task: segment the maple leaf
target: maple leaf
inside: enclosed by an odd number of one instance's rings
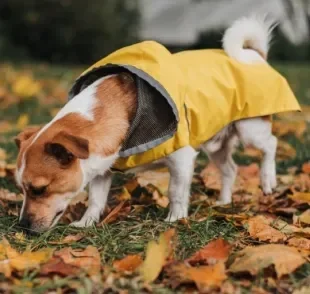
[[[249,219],[247,223],[248,225],[248,231],[251,237],[255,238],[261,241],[269,241],[273,243],[276,243],[280,241],[285,241],[287,238],[285,234],[273,228],[269,225],[270,221],[265,217],[261,215],[259,215]]]
[[[231,249],[231,245],[226,241],[220,238],[212,241],[198,251],[193,254],[192,256],[185,260],[189,263],[193,265],[198,263],[199,264],[213,264],[219,261],[226,261],[229,255]]]
[[[300,192],[295,192],[291,195],[289,195],[289,198],[295,201],[297,201],[303,203],[310,203],[310,193]]]
[[[142,277],[145,282],[151,282],[155,280],[158,276],[167,262],[171,255],[172,247],[174,243],[172,240],[175,234],[175,229],[171,229],[160,235],[158,244],[155,240],[149,242],[147,246],[145,259],[143,263],[140,268],[140,273]]]
[[[236,258],[232,265],[230,266],[229,271],[235,273],[245,272],[249,272],[250,274],[255,275],[264,269],[272,265],[274,265],[276,273],[279,278],[284,275],[289,274],[293,272],[299,267],[306,262],[302,255],[295,248],[284,245],[278,244],[268,244],[255,247],[247,247],[236,254]]]
[[[169,284],[171,284],[173,288],[175,288],[182,284],[191,282],[195,283],[200,293],[209,293],[209,290],[219,288],[222,284],[227,278],[225,271],[225,267],[224,262],[220,262],[214,265],[196,267],[192,267],[183,263],[179,263],[172,266],[166,270],[167,274],[169,277]]]
[[[142,263],[143,261],[140,255],[129,255],[123,258],[124,259],[114,261],[113,263],[113,267],[117,270],[122,272],[124,271],[128,272],[132,272],[136,270]]]
[[[310,240],[305,238],[302,238],[294,237],[288,240],[288,245],[291,246],[295,247],[299,249],[308,250],[310,250]]]

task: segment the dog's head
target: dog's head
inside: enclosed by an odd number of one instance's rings
[[[65,131],[58,131],[53,128],[49,131],[41,132],[45,129],[35,128],[29,128],[19,134],[15,141],[19,149],[19,153],[17,161],[16,181],[23,191],[25,197],[20,217],[20,225],[28,230],[40,232],[52,227],[60,218],[73,197],[82,189],[83,176],[79,160],[88,158],[89,154],[88,140],[70,134]]]

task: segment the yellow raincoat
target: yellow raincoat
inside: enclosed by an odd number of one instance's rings
[[[300,107],[285,78],[267,64],[255,64],[250,65],[241,63],[227,56],[223,50],[206,50],[186,51],[175,54],[171,54],[165,47],[156,42],[150,41],[145,41],[116,51],[101,60],[85,71],[77,81],[70,92],[71,98],[79,92],[82,84],[90,74],[99,73],[102,68],[123,68],[142,79],[158,91],[159,99],[165,99],[168,103],[167,109],[162,109],[161,112],[171,112],[176,125],[172,132],[160,138],[150,138],[149,142],[144,141],[139,145],[124,151],[114,167],[120,170],[124,170],[148,163],[166,156],[184,146],[190,145],[196,148],[201,144],[211,138],[226,125],[236,120],[253,117],[270,115],[286,111],[299,111]]]

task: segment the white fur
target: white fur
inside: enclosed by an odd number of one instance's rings
[[[226,53],[231,57],[241,62],[250,64],[258,62],[265,62],[264,58],[255,50],[262,52],[267,58],[269,48],[269,44],[271,39],[271,34],[276,24],[272,21],[267,21],[266,16],[261,17],[257,16],[251,17],[244,17],[235,21],[231,27],[227,29],[224,35],[223,40],[223,47]],[[243,48],[246,43],[251,49],[247,49]]]
[[[114,75],[108,75],[98,80],[86,88],[67,103],[57,114],[54,118],[39,131],[23,154],[21,168],[16,170],[16,174],[15,175],[17,183],[22,187],[22,179],[23,173],[25,169],[26,163],[25,156],[27,151],[33,143],[37,140],[40,135],[44,132],[54,123],[65,116],[71,113],[78,113],[85,117],[85,118],[89,120],[94,120],[92,111],[95,101],[96,103],[95,96],[96,90],[98,85],[104,80],[109,78]]]

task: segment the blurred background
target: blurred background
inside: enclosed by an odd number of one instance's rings
[[[141,40],[152,39],[159,41],[174,51],[191,48],[198,48],[219,47],[223,30],[233,22],[236,18],[253,13],[267,13],[279,23],[272,49],[271,58],[275,60],[286,61],[305,61],[310,59],[309,28],[310,0],[167,0],[90,0],[86,2],[82,0],[1,0],[0,7],[0,55],[2,60],[37,60],[57,63],[88,64],[121,47]]]
[[[278,22],[272,43],[270,58],[271,64],[286,77],[302,105],[310,105],[310,88],[309,84],[310,66],[309,18],[310,14],[310,0],[125,0],[0,0],[0,186],[10,187],[6,176],[14,167],[17,153],[17,149],[12,139],[19,132],[29,125],[35,125],[47,123],[67,101],[67,94],[73,82],[85,68],[118,48],[143,40],[152,39],[161,42],[173,52],[186,49],[211,48],[219,48],[224,30],[237,18],[253,13],[267,14]],[[277,167],[281,169],[309,159],[310,133],[306,131],[310,115],[309,107],[305,106],[303,114],[286,116],[286,124],[282,123],[275,132],[280,136],[294,135],[285,139],[280,146],[283,150],[278,150],[282,161]]]

